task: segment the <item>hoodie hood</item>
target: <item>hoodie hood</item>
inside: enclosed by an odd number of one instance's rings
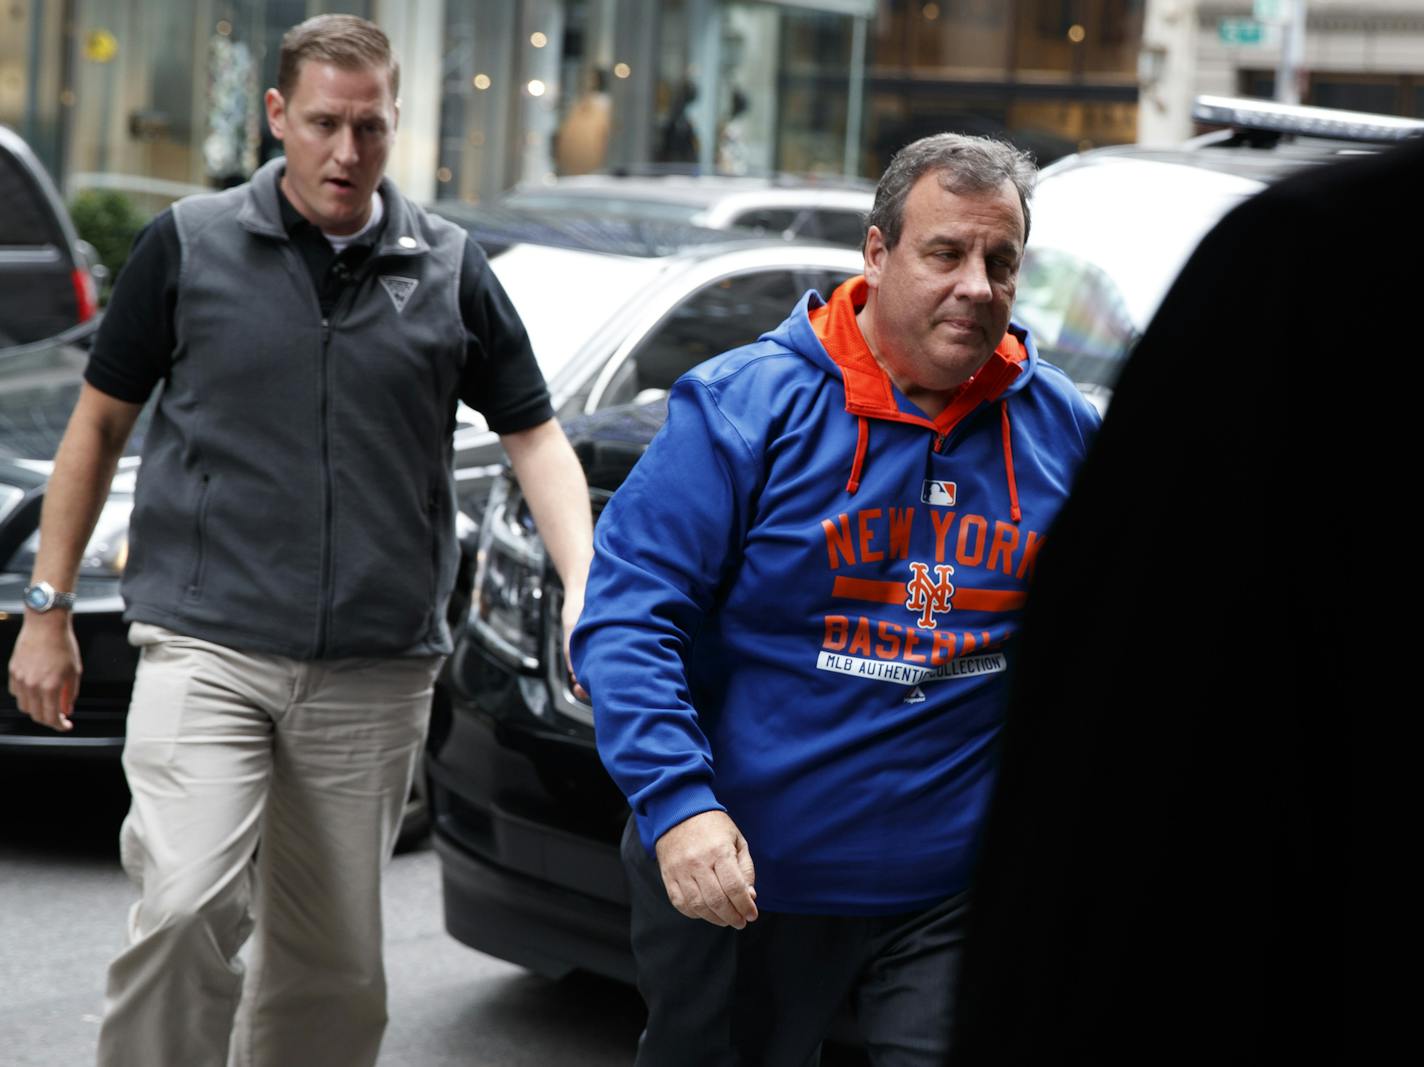
[[[868,285],[862,275],[840,284],[827,303],[814,290],[807,293],[789,318],[766,338],[802,355],[830,375],[841,379],[845,392],[845,411],[858,420],[857,443],[846,488],[852,494],[858,489],[868,446],[870,419],[921,426],[935,434],[933,447],[937,450],[960,423],[985,404],[999,404],[1006,479],[1015,523],[1021,518],[1012,453],[1012,433],[1008,398],[1025,387],[1037,369],[1038,357],[1027,329],[1011,322],[1008,330],[984,365],[955,391],[945,409],[931,419],[900,393],[867,345],[856,318],[868,295]]]
[[[918,424],[945,432],[976,406],[1020,392],[1037,371],[1039,356],[1027,329],[1013,322],[986,364],[958,392],[938,419],[931,420],[902,397],[869,350],[855,317],[866,301],[868,286],[862,275],[842,283],[826,302],[814,291],[808,291],[788,318],[764,338],[796,352],[846,384],[847,412],[874,418]]]

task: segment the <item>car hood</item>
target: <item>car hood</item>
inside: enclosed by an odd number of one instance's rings
[[[564,421],[563,426],[571,444],[598,443],[628,445],[646,447],[666,420],[667,410],[666,396],[643,403],[617,406]]]
[[[588,481],[596,496],[613,492],[621,484],[666,420],[667,404],[664,397],[643,403],[619,406],[564,421],[563,427],[585,470]]]
[[[45,341],[0,351],[0,456],[19,463],[33,470],[48,471],[77,400],[88,358],[87,345],[95,331],[92,323]],[[145,411],[126,448],[125,455],[136,456],[141,450],[147,420]]]

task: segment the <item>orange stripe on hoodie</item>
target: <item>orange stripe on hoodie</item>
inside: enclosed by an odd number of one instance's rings
[[[878,603],[904,605],[907,598],[906,582],[901,581],[884,581],[836,576],[832,593],[834,597]],[[953,602],[955,609],[991,612],[1006,612],[1020,609],[1026,601],[1026,593],[1022,591],[966,588],[958,587],[955,592]]]

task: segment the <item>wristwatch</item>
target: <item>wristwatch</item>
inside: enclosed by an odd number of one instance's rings
[[[54,609],[71,610],[75,603],[76,597],[73,592],[58,592],[45,580],[24,588],[22,596],[26,606],[38,613],[44,613]]]

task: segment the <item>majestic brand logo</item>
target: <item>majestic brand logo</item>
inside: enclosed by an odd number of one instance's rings
[[[385,275],[378,278],[392,300],[398,314],[402,312],[411,295],[417,287],[419,283],[417,279],[391,275]]]
[[[936,625],[936,613],[949,613],[955,588],[949,579],[955,568],[946,564],[939,564],[934,567],[936,580],[931,579],[928,564],[916,561],[910,563],[912,575],[905,585],[908,596],[904,606],[912,612],[920,612],[915,624],[922,629],[934,629]]]
[[[923,483],[921,501],[934,506],[953,507],[957,505],[957,484],[953,481],[927,479]]]
[[[909,694],[904,698],[903,703],[910,704],[916,704],[925,702],[927,698],[922,689],[919,685],[914,685]]]

